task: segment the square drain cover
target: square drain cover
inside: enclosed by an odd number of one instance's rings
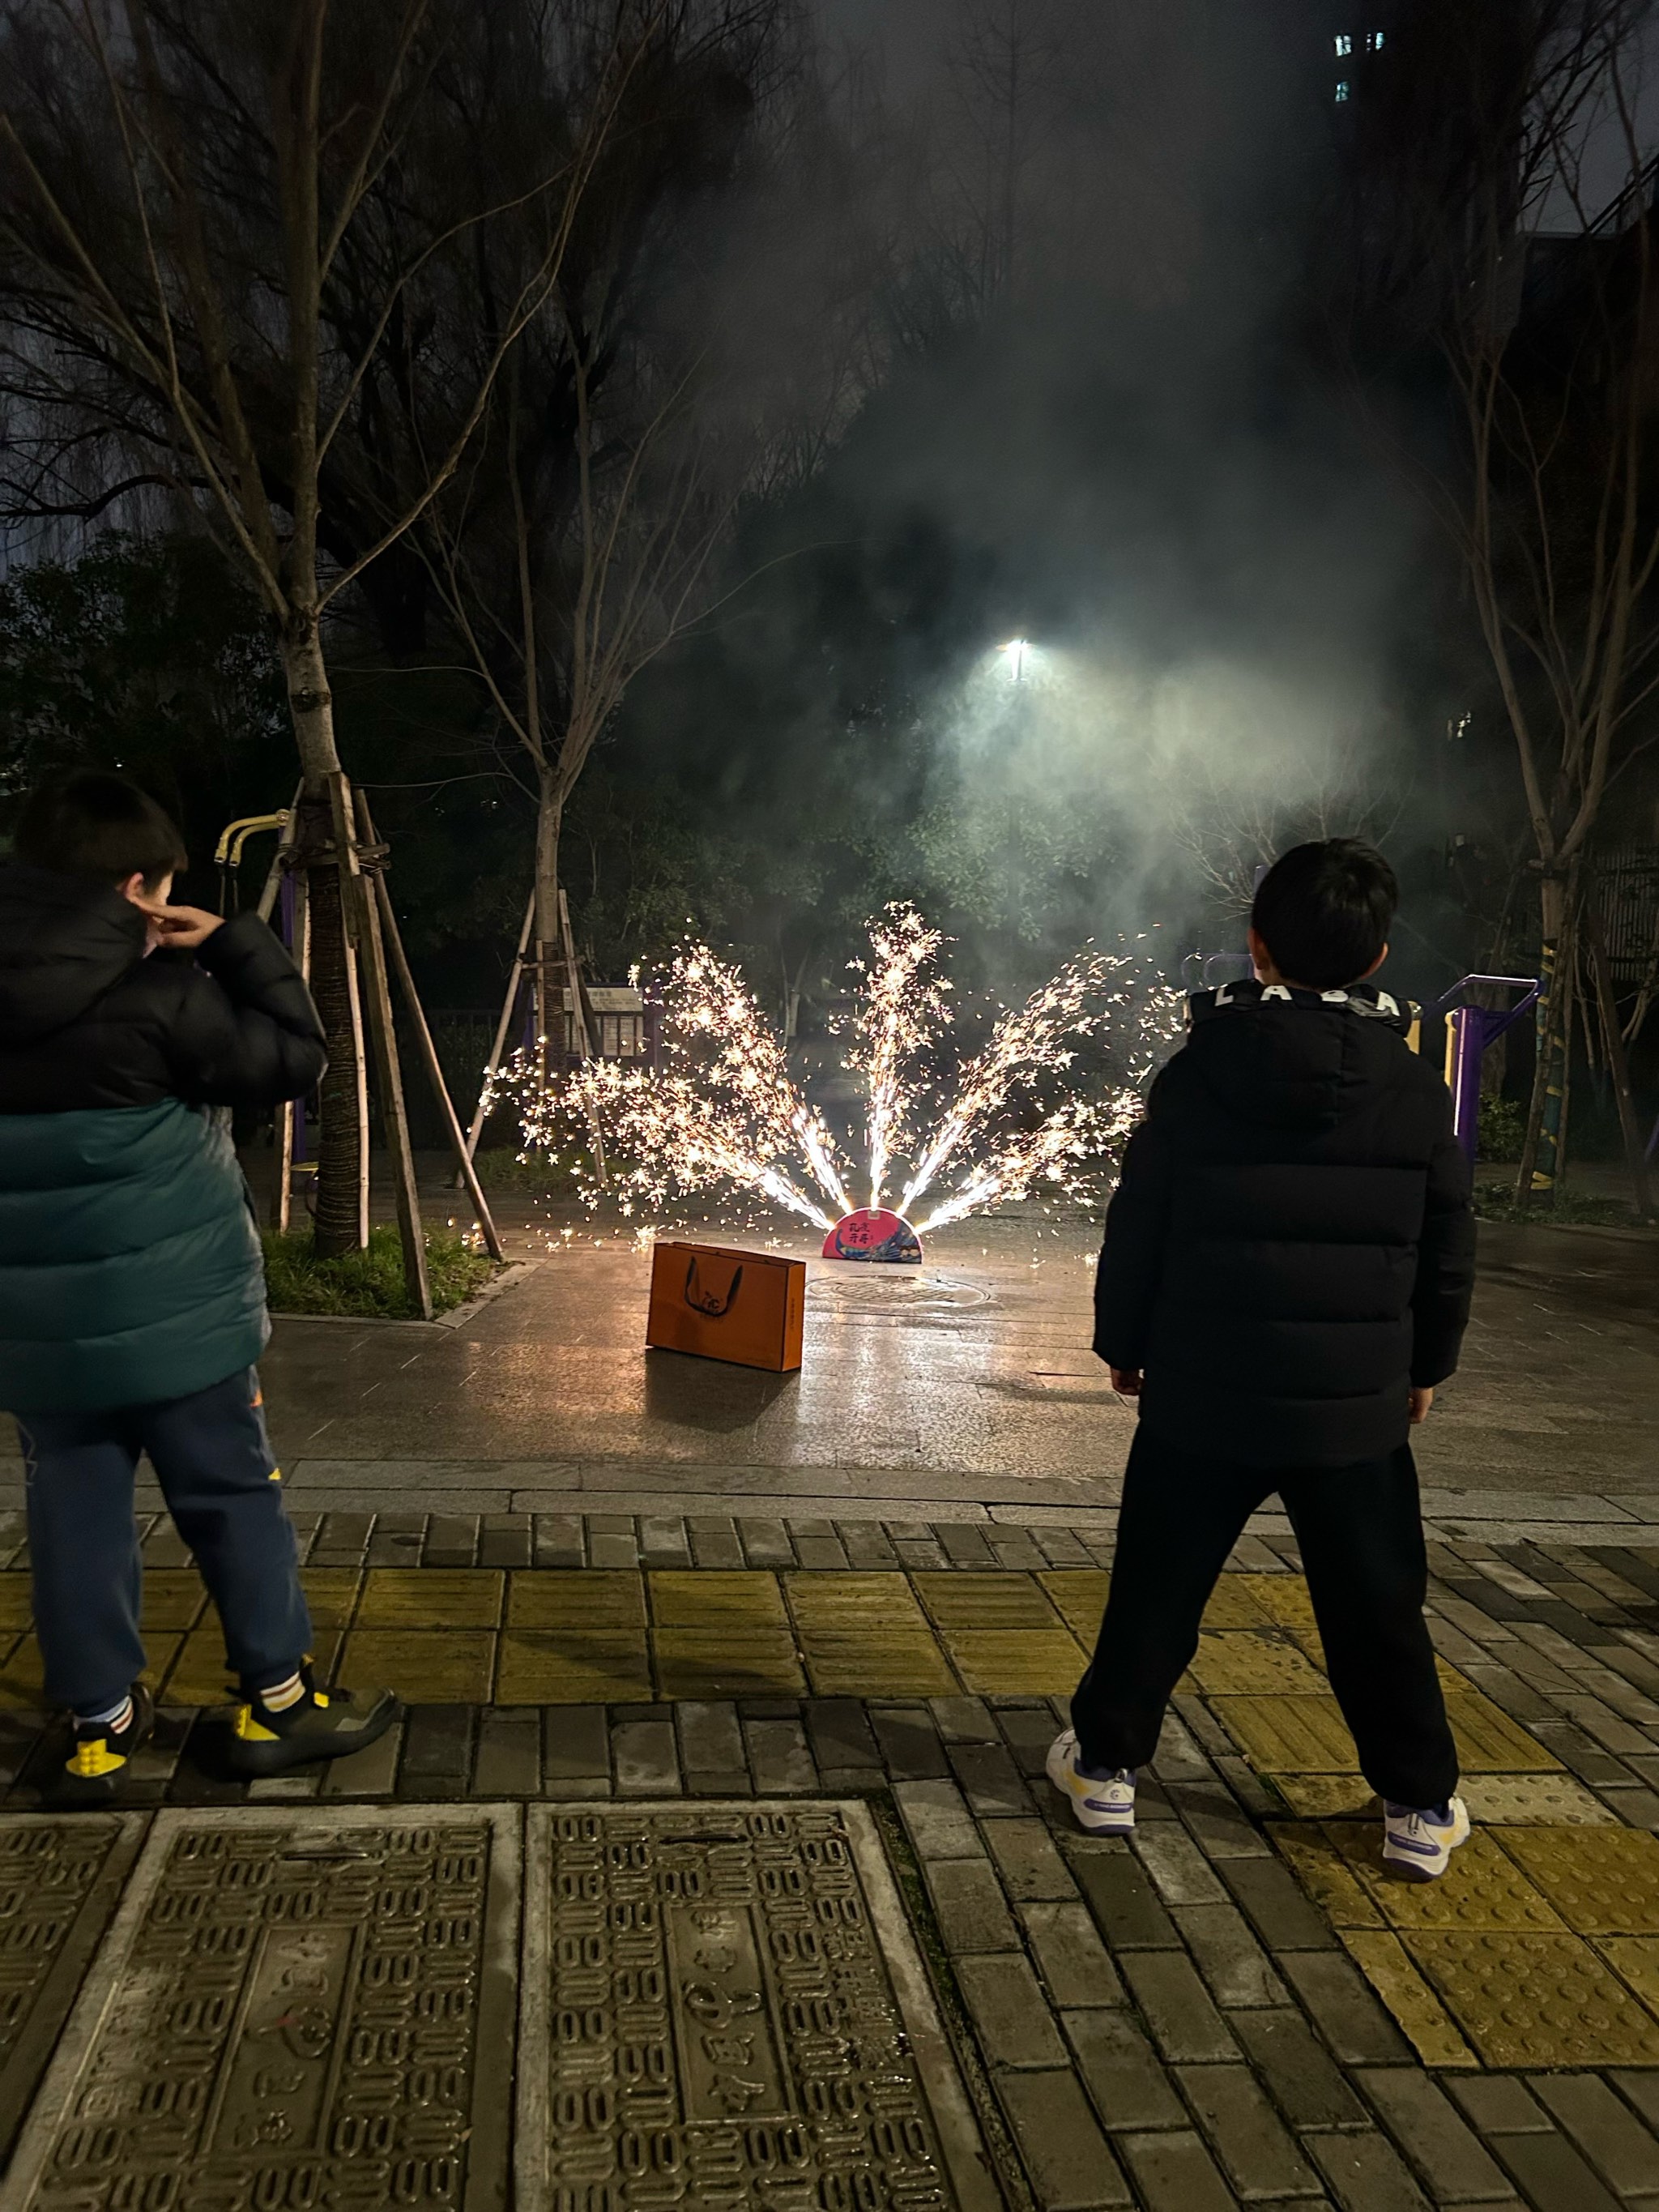
[[[62,1819],[27,1815],[0,1820],[0,2171],[84,1975],[94,1948],[114,1910],[122,1883],[136,1855],[144,1821],[140,1815]]]
[[[494,2212],[506,2203],[509,2064],[519,1898],[520,1814],[516,1807],[167,1811],[156,1815],[113,1923],[82,1990],[0,2191],[0,2209],[193,2206],[373,2207],[398,2204]]]
[[[871,1813],[859,1802],[532,1806],[528,1811],[515,2197],[520,2205],[668,2207],[682,2200],[710,2212],[768,2207],[768,2212],[1000,2212],[1001,2202]]]

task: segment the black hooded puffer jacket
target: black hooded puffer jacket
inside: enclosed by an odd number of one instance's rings
[[[1097,1279],[1095,1351],[1115,1368],[1144,1370],[1140,1417],[1161,1439],[1191,1451],[1261,1467],[1336,1467],[1385,1455],[1407,1440],[1409,1387],[1438,1384],[1455,1370],[1473,1287],[1474,1235],[1467,1164],[1451,1130],[1449,1092],[1435,1068],[1407,1048],[1405,1020],[1393,999],[1364,986],[1324,994],[1248,981],[1194,997],[1189,1040],[1155,1080],[1146,1119],[1129,1140]]]
[[[256,915],[238,916],[211,933],[191,962],[164,952],[146,959],[144,917],[114,890],[18,864],[0,866],[0,1407],[12,1412],[94,1411],[187,1396],[252,1364],[268,1337],[261,1247],[230,1139],[205,1109],[216,1104],[265,1106],[303,1093],[321,1076],[325,1059],[322,1028],[305,984],[279,941]]]

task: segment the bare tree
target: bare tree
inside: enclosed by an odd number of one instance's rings
[[[187,499],[245,567],[277,625],[304,791],[302,854],[310,870],[314,980],[331,1044],[316,1206],[319,1249],[338,1252],[366,1238],[368,1176],[363,1038],[351,949],[367,920],[351,800],[337,744],[323,633],[329,602],[387,553],[436,500],[479,428],[501,362],[549,296],[586,184],[657,7],[654,0],[587,0],[488,11],[489,34],[459,0],[296,0],[279,9],[249,9],[236,0],[5,0],[0,9],[0,265],[12,404],[49,457],[100,441],[104,497],[143,481]],[[424,328],[455,323],[457,292],[481,232],[509,211],[534,217],[516,234],[532,240],[449,392],[442,438],[401,500],[344,559],[325,557],[328,494],[366,406],[406,368]],[[544,101],[540,143],[481,176],[456,141],[455,83],[507,64],[534,85],[546,82],[549,44],[586,50],[605,90],[575,130]]]
[[[1637,94],[1642,37],[1656,14],[1650,0],[1532,0],[1498,11],[1476,0],[1425,0],[1390,39],[1390,71],[1377,76],[1371,115],[1357,118],[1358,191],[1343,247],[1360,279],[1350,299],[1349,348],[1371,407],[1459,555],[1512,743],[1537,889],[1544,993],[1539,1006],[1537,1062],[1517,1195],[1547,1197],[1559,1166],[1584,888],[1609,799],[1659,732],[1653,708],[1659,686],[1659,501],[1655,495],[1655,369],[1659,331],[1651,174],[1638,134]],[[1444,393],[1443,437],[1424,434],[1424,386]]]
[[[561,839],[566,811],[581,774],[635,679],[667,647],[741,588],[720,568],[743,504],[787,488],[816,468],[860,392],[857,331],[868,292],[842,282],[836,226],[806,204],[802,155],[836,144],[787,0],[690,0],[665,16],[634,80],[553,284],[518,341],[476,453],[423,516],[417,536],[443,605],[480,677],[536,805],[532,952],[539,1037],[559,1037],[568,975],[561,915]]]

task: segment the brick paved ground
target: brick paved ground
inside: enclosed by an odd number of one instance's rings
[[[1289,1539],[1249,1537],[1224,1581],[1127,1842],[1078,1834],[1041,1776],[1066,1686],[1097,1609],[1109,1548],[1057,1528],[653,1516],[429,1516],[328,1514],[303,1529],[319,1616],[353,1656],[393,1660],[408,1717],[382,1744],[325,1773],[241,1787],[216,1778],[217,1642],[175,1536],[160,1526],[147,1539],[165,1717],[131,1796],[136,1806],[322,1806],[861,1800],[890,1812],[890,1849],[963,2075],[978,2095],[1004,2200],[1050,2208],[1139,2204],[1158,2212],[1261,2203],[1390,2212],[1435,2203],[1583,2212],[1659,2196],[1659,1547],[1436,1541],[1431,1607],[1481,1826],[1445,1884],[1420,1891],[1382,1881],[1351,1750],[1333,1719]],[[0,1532],[0,1615],[16,1638],[0,1679],[6,1818],[28,1814],[55,1749],[31,1698],[25,1583],[16,1525]]]

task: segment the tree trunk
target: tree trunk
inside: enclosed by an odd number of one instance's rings
[[[290,711],[305,782],[296,851],[307,875],[312,936],[312,984],[327,1042],[328,1066],[320,1087],[321,1112],[315,1192],[315,1242],[319,1256],[336,1255],[366,1245],[368,1231],[367,1071],[347,884],[336,858],[328,780],[340,773],[328,681],[314,607],[294,609],[283,642]]]
[[[553,775],[544,774],[538,798],[535,854],[533,931],[535,1030],[540,1075],[545,1081],[550,1066],[561,1062],[565,1048],[564,988],[574,988],[574,977],[565,977],[559,906],[559,863],[563,796]]]

